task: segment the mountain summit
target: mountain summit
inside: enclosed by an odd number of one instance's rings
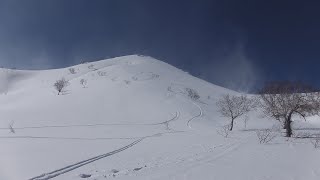
[[[293,178],[318,179],[320,174],[318,153],[310,146],[303,146],[297,142],[289,142],[280,137],[276,139],[277,145],[260,145],[255,134],[255,129],[274,126],[275,122],[259,116],[257,112],[253,112],[249,121],[239,120],[229,138],[219,135],[220,128],[229,122],[217,112],[216,101],[224,94],[231,94],[235,95],[239,93],[206,82],[168,64],[150,57],[135,55],[131,55],[94,62],[86,62],[69,68],[35,71],[0,69],[0,112],[1,116],[0,127],[0,179],[11,180],[34,179],[41,180],[54,178],[64,180],[82,179],[84,178],[101,180],[110,178],[127,179],[272,179],[288,179]],[[55,89],[54,84],[63,78],[67,83],[60,93]],[[307,163],[290,163],[292,157]]]

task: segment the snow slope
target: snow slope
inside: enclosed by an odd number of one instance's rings
[[[220,117],[215,106],[217,98],[226,93],[234,94],[238,93],[209,83],[194,77],[168,64],[149,57],[133,55],[87,63],[74,66],[76,73],[72,74],[68,68],[38,71],[29,71],[0,69],[0,112],[1,116],[0,127],[0,179],[9,180],[38,179],[57,179],[66,180],[87,179],[91,180],[116,179],[211,179],[263,180],[303,179],[320,179],[320,149],[314,149],[307,139],[286,139],[279,135],[269,144],[259,144],[254,130],[273,127],[278,122],[260,117],[259,112],[253,112],[245,128],[243,119],[236,121],[235,130],[227,139],[216,133],[222,126],[228,123],[227,119]],[[309,122],[295,122],[297,132],[318,133],[320,125],[318,117],[313,117]],[[54,82],[64,76],[70,83],[63,95],[58,95],[53,86]],[[193,100],[187,96],[187,88],[194,89],[201,97],[197,100]],[[81,87],[80,79],[87,79],[87,87]]]

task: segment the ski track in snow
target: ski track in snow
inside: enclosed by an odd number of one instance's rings
[[[168,124],[170,122],[175,120],[179,118],[180,112],[176,111],[178,112],[175,112],[175,116],[169,120],[157,123],[140,123],[142,124],[136,123],[109,123],[91,124],[78,124],[62,125],[58,125],[40,126],[35,126],[17,127],[13,127],[13,129],[21,130],[22,129],[34,129],[53,128],[59,128],[78,127],[86,127],[105,126],[152,126]],[[12,128],[6,127],[0,127],[0,130],[9,130]]]
[[[1,138],[12,138],[16,139],[20,138],[39,139],[60,139],[67,140],[65,139],[76,140],[105,140],[122,139],[126,140],[131,139],[139,139],[129,144],[128,145],[118,149],[98,156],[67,166],[51,172],[40,175],[30,179],[28,180],[46,180],[54,178],[58,176],[66,173],[93,162],[98,160],[115,154],[125,150],[139,143],[143,140],[147,138],[157,137],[161,136],[165,134],[174,133],[179,133],[184,131],[179,131],[173,130],[169,127],[169,123],[173,121],[178,119],[180,115],[180,111],[177,111],[174,117],[166,121],[159,123],[153,124],[156,125],[165,125],[169,131],[170,132],[164,132],[151,135],[142,137],[138,137],[118,138],[78,138],[50,137],[46,137],[26,136],[22,136],[4,137],[0,137]]]
[[[188,120],[187,125],[190,129],[192,129],[191,124],[191,123],[194,119],[202,116],[203,115],[203,111],[201,107],[197,104],[195,102],[191,102],[199,109],[199,114],[195,116]]]
[[[85,165],[89,164],[93,162],[101,159],[115,154],[130,148],[131,147],[139,143],[143,140],[148,138],[159,137],[165,134],[175,133],[179,133],[184,131],[175,131],[173,132],[169,132],[159,133],[147,136],[142,137],[135,141],[125,146],[113,151],[100,155],[96,156],[92,158],[81,161],[77,163],[72,164],[67,166],[53,171],[48,173],[45,173],[41,175],[28,179],[29,180],[46,180],[54,178],[58,176],[66,173],[81,167]]]
[[[171,168],[171,166],[178,166],[178,168],[173,168],[171,169],[176,169],[174,172],[162,175],[162,174],[158,176],[150,178],[153,179],[182,179],[178,177],[176,177],[176,174],[186,174],[186,172],[190,172],[190,169],[203,165],[207,164],[211,164],[218,160],[219,159],[237,150],[247,142],[249,141],[246,138],[245,140],[241,140],[237,142],[221,144],[212,148],[212,149],[207,151],[203,153],[198,153],[190,155],[191,156],[180,157],[175,160],[173,159],[172,158],[170,162],[166,161],[162,163],[157,162],[153,164],[148,164],[148,169],[161,168]],[[209,155],[214,152],[217,153],[213,156]],[[129,175],[127,174],[121,174],[124,175]],[[181,173],[176,173],[179,172]]]
[[[172,129],[171,129],[169,125],[169,123],[174,121],[178,119],[180,115],[180,113],[178,110],[175,114],[175,116],[171,119],[164,122],[158,124],[158,125],[162,125],[162,124],[166,126],[166,130],[172,131],[176,131]]]
[[[19,71],[3,69],[3,76],[0,81],[4,87],[0,110],[4,120],[0,129],[0,140],[3,144],[1,151],[3,155],[0,179],[19,179],[40,180],[84,178],[92,179],[112,179],[119,176],[120,179],[210,179],[214,178],[227,179],[309,179],[318,180],[320,175],[318,153],[318,149],[313,149],[308,139],[304,140],[303,133],[309,133],[316,137],[320,125],[317,118],[312,117],[311,123],[302,123],[296,129],[297,133],[301,132],[301,136],[292,139],[278,138],[268,145],[261,145],[256,142],[255,131],[270,127],[274,124],[260,118],[258,112],[252,112],[252,116],[260,121],[251,123],[248,129],[236,131],[235,136],[228,139],[218,136],[211,131],[211,127],[216,128],[224,121],[213,108],[220,95],[227,93],[239,95],[239,93],[219,87],[193,77],[187,73],[160,61],[133,55],[107,61],[93,62],[61,69],[46,71]],[[55,101],[55,96],[50,96],[50,92],[56,93],[52,87],[52,82],[61,76],[78,85],[67,89],[62,93],[71,95]],[[79,149],[88,144],[86,151],[96,150],[103,151],[84,158],[81,153],[71,157],[67,155],[75,153],[74,149]],[[82,78],[92,81],[92,86],[85,91],[77,93],[71,93],[82,88],[78,82]],[[70,147],[54,152],[55,156],[47,156],[56,146],[56,142],[59,146],[73,142]],[[138,116],[132,116],[128,113],[120,117],[117,113],[124,108],[128,108],[130,113],[135,112]],[[63,119],[75,111],[74,119],[66,121]],[[198,89],[202,98],[188,91],[191,87],[197,95]],[[68,157],[66,165],[58,159]],[[7,126],[9,120],[18,120],[18,124],[13,125],[13,121]],[[61,113],[61,118],[56,121],[55,117],[56,113]],[[97,101],[92,95],[97,98],[112,95],[104,99]],[[98,118],[92,118],[86,113],[94,113]],[[71,175],[84,171],[90,171],[85,174]],[[208,124],[203,119],[217,121]],[[309,161],[307,166],[297,162]],[[44,166],[48,166],[49,170],[39,170]],[[255,170],[247,176],[246,170]],[[262,160],[264,164],[263,169],[259,170]],[[131,89],[123,89],[132,83]],[[77,69],[74,75],[70,68]],[[154,119],[150,123],[152,117],[166,117]],[[133,112],[140,106],[141,111]],[[41,154],[41,150],[49,151]],[[85,134],[89,130],[90,136]],[[229,174],[230,169],[235,171]],[[147,121],[142,121],[141,116]],[[109,127],[113,132],[108,132]],[[94,108],[98,106],[103,108]],[[114,121],[118,119],[123,121]]]
[[[37,136],[0,136],[0,139],[44,139],[67,140],[111,140],[118,139],[122,140],[135,139],[139,139],[123,147],[113,151],[87,159],[71,165],[55,170],[54,171],[37,176],[28,180],[46,180],[51,179],[81,167],[98,160],[115,154],[125,150],[139,143],[144,139],[152,137],[157,137],[169,133],[178,133],[184,131],[178,131],[171,129],[169,123],[178,119],[180,115],[180,111],[177,111],[174,117],[166,121],[158,123],[134,124],[86,124],[61,125],[41,126],[17,127],[13,129],[32,129],[55,128],[81,127],[105,126],[146,126],[165,125],[166,129],[171,132],[156,133],[158,134],[141,137],[133,137],[111,138],[88,138],[66,137],[59,137]],[[138,81],[151,80],[159,77],[158,75],[151,73],[147,74],[150,76],[146,76],[144,80],[135,76],[142,75],[146,75],[142,72],[133,77]],[[71,81],[89,73],[109,67],[109,66],[102,67],[93,69],[89,68],[89,69],[92,70],[69,79]],[[0,130],[7,130],[11,128],[0,128]]]
[[[66,173],[83,166],[98,160],[115,154],[125,150],[137,144],[143,140],[145,138],[141,138],[141,139],[135,141],[129,144],[128,145],[113,151],[97,156],[80,162],[64,167],[60,169],[55,170],[51,172],[40,175],[30,179],[28,180],[46,180],[54,178],[58,176]]]
[[[59,137],[41,136],[0,136],[0,139],[45,139],[64,140],[88,140],[86,141],[93,140],[126,140],[144,138],[148,137],[152,137],[155,135],[150,135],[152,136],[134,137],[112,137],[114,138],[107,137],[89,138],[70,137]],[[160,123],[150,124],[153,125],[165,125],[166,129],[167,130],[171,132],[156,133],[158,134],[162,134],[180,132],[184,132],[182,131],[172,130],[174,129],[170,128],[169,123],[178,119],[180,115],[180,113],[181,112],[177,111],[174,117],[166,121]],[[44,128],[42,127],[28,127],[31,128]],[[26,128],[14,128],[17,129],[28,129]],[[7,129],[9,128],[5,128],[3,129]],[[52,127],[56,127],[57,126],[54,126]],[[58,127],[62,127],[60,126],[59,126]]]
[[[168,91],[175,94],[183,94],[185,95],[184,89],[187,88],[183,86],[178,84],[173,83],[168,87]],[[192,129],[191,124],[192,121],[197,118],[202,116],[203,115],[203,111],[201,107],[192,100],[187,99],[191,102],[191,103],[199,109],[199,114],[196,115],[190,118],[187,122],[187,126],[191,129]],[[174,90],[172,89],[177,88],[178,86],[178,90]],[[181,87],[179,87],[180,85]],[[180,88],[182,87],[182,89]]]
[[[85,160],[79,162],[41,175],[28,180],[46,180],[51,179],[81,167],[98,160],[115,154],[125,150],[139,143],[144,139],[152,137],[157,137],[169,133],[174,133],[185,132],[183,131],[177,131],[171,128],[170,127],[170,123],[178,119],[180,115],[180,111],[176,111],[174,117],[166,121],[158,123],[154,123],[136,124],[130,123],[116,124],[118,123],[110,124],[82,124],[62,125],[40,126],[18,127],[13,128],[16,129],[31,129],[54,128],[58,128],[79,127],[83,127],[106,126],[147,126],[164,125],[169,132],[164,132],[142,137],[123,137],[107,138],[103,137],[97,138],[88,138],[66,137],[57,137],[35,136],[0,136],[0,138],[7,139],[44,139],[67,140],[116,140],[114,139],[123,140],[138,139],[128,145],[113,151]],[[194,102],[190,100],[194,106],[196,106],[199,110],[199,114],[192,117],[187,122],[187,126],[192,129],[191,125],[191,121],[203,115],[203,111],[202,111],[201,107]],[[76,79],[80,77],[93,71],[99,70],[107,67],[102,67],[85,73],[71,79],[70,80]],[[158,77],[151,76],[151,77],[143,80],[150,80]],[[7,130],[10,128],[0,128],[0,130]]]
[[[162,136],[163,134],[184,132],[175,130],[170,127],[170,123],[177,120],[180,116],[180,112],[176,111],[174,116],[170,119],[163,122],[155,123],[127,123],[119,124],[115,123],[103,124],[81,124],[59,125],[40,126],[18,127],[13,128],[16,129],[32,129],[55,128],[85,127],[106,126],[149,126],[164,125],[167,131],[169,131],[141,137],[118,137],[110,138],[106,137],[92,138],[64,137],[35,136],[0,136],[0,139],[44,139],[67,140],[129,140],[131,139],[135,141],[125,146],[110,152],[87,159],[53,171],[48,173],[43,174],[30,179],[28,180],[46,180],[54,178],[60,175],[64,174],[81,167],[106,157],[111,156],[115,154],[130,148],[135,145],[139,143],[143,140],[147,138],[156,137]],[[146,81],[155,79],[160,76],[151,72],[139,72],[131,78],[136,81]],[[236,143],[228,147],[230,145],[224,145],[217,149],[227,146],[227,148],[212,159],[211,158],[210,162],[223,156],[228,153],[233,151],[238,148],[239,144]],[[187,122],[187,126],[191,129],[191,122],[195,119],[203,115],[203,111],[201,107],[193,101],[187,98],[191,103],[199,109],[199,113],[190,118]],[[91,69],[87,72],[73,77],[69,80],[71,81],[94,71],[101,70],[114,65],[108,65],[98,68]],[[168,90],[176,94],[184,94],[180,87],[177,92],[171,90],[172,88],[171,86],[176,86],[173,83]],[[11,128],[1,128],[0,126],[0,130],[7,130]],[[200,162],[196,163],[192,163],[190,164],[192,167]]]

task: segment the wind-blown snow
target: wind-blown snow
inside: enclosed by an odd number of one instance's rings
[[[226,93],[233,94],[239,93],[208,83],[165,63],[145,56],[132,55],[72,66],[77,73],[73,74],[67,68],[41,71],[29,71],[0,69],[0,112],[1,116],[0,127],[0,179],[9,180],[38,179],[51,179],[71,180],[87,178],[91,180],[116,179],[201,179],[274,180],[278,179],[315,180],[320,178],[320,149],[314,149],[308,139],[287,139],[278,135],[270,144],[259,144],[254,129],[273,127],[278,122],[260,117],[259,111],[250,114],[250,120],[245,128],[243,119],[237,120],[234,132],[227,139],[217,133],[217,129],[228,123],[227,119],[219,116],[215,103],[219,96]],[[307,122],[295,122],[296,128],[310,132],[318,132],[320,125],[318,117],[313,117]],[[63,77],[71,82],[62,95],[58,95],[53,86],[54,82]],[[192,99],[187,95],[186,88],[193,89],[200,95],[200,99]],[[80,79],[87,79],[87,87],[82,87]]]

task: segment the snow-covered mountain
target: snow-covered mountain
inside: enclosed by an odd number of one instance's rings
[[[75,180],[80,179],[100,180],[109,179],[195,179],[280,180],[287,179],[306,180],[318,180],[320,176],[320,149],[314,149],[308,139],[288,139],[278,136],[269,144],[259,144],[254,129],[273,127],[277,122],[260,116],[259,111],[251,113],[247,123],[242,119],[236,122],[234,130],[227,139],[216,132],[229,121],[217,113],[216,101],[222,94],[238,94],[238,93],[212,84],[192,76],[170,65],[149,57],[133,55],[82,64],[62,69],[31,71],[0,69],[0,112],[1,116],[0,127],[0,180],[47,179]],[[60,96],[52,85],[62,77],[68,80],[70,84]],[[314,132],[320,125],[316,117],[307,122],[296,123],[298,128],[311,126]],[[85,86],[80,85],[81,78],[87,82]],[[191,95],[198,94],[199,98]]]

